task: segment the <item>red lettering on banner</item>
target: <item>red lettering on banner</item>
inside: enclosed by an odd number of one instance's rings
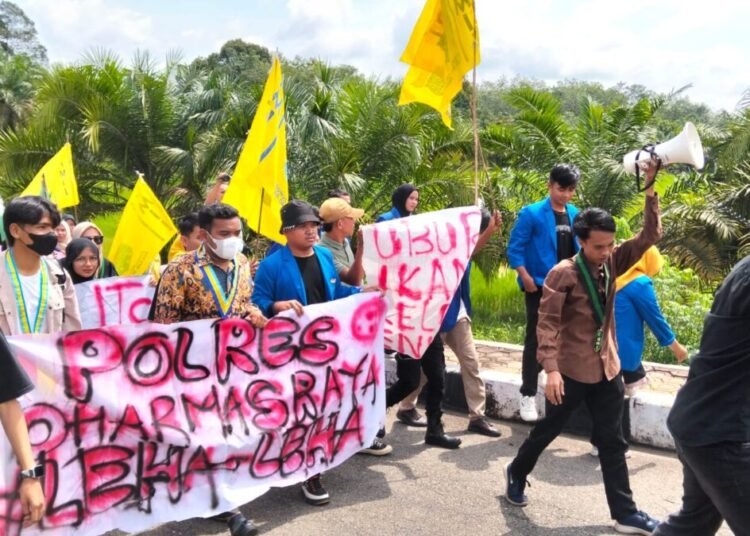
[[[307,421],[314,421],[317,417],[317,405],[312,395],[316,383],[315,376],[307,371],[299,371],[293,374],[294,404],[294,410],[295,418],[297,423],[304,423]]]
[[[259,369],[258,363],[250,352],[251,346],[256,340],[256,331],[252,324],[243,319],[227,319],[214,323],[216,347],[216,369],[219,382],[224,385],[229,379],[231,362],[247,374],[256,374]]]
[[[323,365],[331,361],[337,357],[339,351],[338,344],[333,340],[321,338],[321,334],[329,333],[336,336],[340,331],[339,321],[332,317],[319,317],[308,324],[303,330],[300,337],[299,359],[303,362],[312,365]]]
[[[79,455],[79,459],[84,486],[84,502],[88,513],[100,513],[117,506],[136,496],[136,490],[134,484],[121,484],[130,473],[130,462],[134,452],[124,447],[106,445],[92,448],[88,450],[82,450]]]
[[[122,362],[124,343],[111,333],[98,330],[86,330],[64,334],[61,338],[59,345],[63,357],[65,393],[69,398],[85,403],[91,401],[92,389],[91,373],[99,373],[113,370]]]
[[[293,474],[308,477],[342,461],[363,446],[366,432],[374,433],[382,404],[376,397],[383,394],[380,345],[375,345],[386,311],[381,297],[359,296],[343,306],[346,312],[317,316],[313,320],[276,318],[267,329],[257,330],[245,321],[229,320],[162,326],[100,328],[50,337],[35,354],[21,349],[20,357],[25,361],[44,354],[45,345],[60,352],[62,368],[50,372],[61,385],[56,389],[32,393],[33,404],[25,409],[34,455],[46,467],[45,490],[47,504],[40,530],[90,531],[105,524],[125,526],[132,520],[134,530],[145,530],[144,521],[167,522],[172,510],[182,516],[187,508],[218,509],[221,489],[274,485]],[[18,476],[0,475],[0,533],[19,536],[23,515],[15,493]],[[126,312],[127,291],[119,294]],[[425,247],[417,240],[415,250]]]
[[[375,226],[374,233],[374,242],[379,258],[385,260],[399,255],[402,250],[402,244],[401,240],[397,235],[396,229],[389,229],[388,234],[388,243],[390,246],[390,253],[385,254],[381,248],[380,233],[379,229]]]
[[[245,394],[245,398],[251,407],[259,412],[252,420],[254,425],[260,430],[271,431],[285,426],[289,417],[289,410],[284,402],[278,398],[282,395],[283,389],[280,385],[272,383],[266,380],[256,380],[248,385]]]
[[[357,308],[351,320],[350,329],[353,337],[357,340],[365,344],[371,344],[377,336],[381,320],[385,314],[386,308],[385,302],[382,298],[378,297],[366,302]]]

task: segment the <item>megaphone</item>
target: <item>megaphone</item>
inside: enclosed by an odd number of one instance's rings
[[[702,145],[697,130],[691,122],[687,122],[679,135],[667,141],[657,145],[648,145],[640,149],[632,151],[625,155],[623,159],[624,168],[627,173],[638,175],[638,171],[645,171],[654,156],[659,159],[661,167],[676,163],[686,163],[700,170],[704,165],[704,155]]]

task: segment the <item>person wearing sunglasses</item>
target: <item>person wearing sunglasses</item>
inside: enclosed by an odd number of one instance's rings
[[[103,248],[104,238],[103,234],[98,226],[92,222],[88,221],[77,223],[73,231],[73,239],[86,238],[90,240],[96,244],[99,250],[101,257],[101,264],[97,273],[95,279],[101,279],[118,276],[118,274],[113,264],[103,257]]]

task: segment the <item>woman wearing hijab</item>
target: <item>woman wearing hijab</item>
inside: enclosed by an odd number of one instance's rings
[[[664,263],[664,259],[656,247],[652,246],[643,255],[640,260],[627,271],[616,279],[615,315],[617,343],[626,396],[631,396],[648,381],[642,362],[645,339],[644,326],[647,325],[661,346],[670,348],[679,363],[684,361],[688,354],[686,347],[679,342],[661,311],[654,288],[652,278],[660,272]],[[591,455],[598,456],[598,449],[592,446]]]
[[[687,359],[687,349],[677,341],[674,333],[661,311],[654,288],[652,278],[663,268],[664,260],[656,247],[652,246],[644,254],[638,262],[616,280],[617,291],[615,305],[616,331],[618,350],[627,395],[633,394],[637,388],[646,383],[646,374],[642,364],[642,356],[644,348],[644,324],[648,326],[661,346],[669,346],[679,363]]]
[[[416,187],[410,184],[403,184],[396,189],[392,195],[392,209],[388,212],[382,214],[377,218],[376,222],[387,221],[409,216],[416,210],[419,200],[419,192]]]
[[[96,275],[95,279],[101,279],[118,276],[118,274],[114,266],[107,260],[103,256],[103,244],[104,238],[103,234],[98,226],[92,222],[88,221],[84,221],[76,225],[73,231],[73,239],[85,238],[95,243],[100,252],[101,265]]]
[[[750,416],[750,270],[750,255],[737,264],[717,291],[710,311],[705,318],[699,352],[691,358],[687,382],[678,393],[667,420],[667,425],[674,438],[677,452],[683,467],[682,507],[654,530],[654,536],[711,536],[717,533],[724,519],[736,536],[750,535]]]
[[[95,279],[100,267],[100,253],[96,244],[89,239],[85,238],[79,238],[71,241],[66,248],[66,256],[62,263],[64,267],[70,275],[74,284],[84,283]]]
[[[400,353],[395,354],[397,366],[397,381],[386,390],[386,408],[396,405],[420,387],[420,380],[422,372],[427,380],[424,389],[426,400],[425,406],[427,417],[425,440],[426,444],[454,450],[460,446],[462,440],[445,434],[442,419],[442,401],[444,393],[445,369],[444,347],[439,332],[429,345],[420,359]],[[378,217],[377,222],[389,221],[409,216],[416,210],[419,199],[419,192],[412,184],[405,184],[398,187],[392,195],[393,207],[390,211]],[[406,420],[400,418],[403,422],[415,426],[426,426],[421,417],[413,407],[412,412]]]
[[[72,239],[70,230],[67,224],[62,220],[59,225],[55,228],[55,232],[57,239],[57,246],[51,255],[60,262],[65,258],[65,253],[67,245]]]

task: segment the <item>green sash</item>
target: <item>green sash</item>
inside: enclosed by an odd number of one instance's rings
[[[602,347],[603,335],[603,322],[604,324],[606,302],[608,298],[610,282],[610,274],[607,264],[603,265],[605,276],[605,297],[603,301],[594,281],[583,257],[583,253],[580,251],[576,258],[576,266],[583,279],[597,325],[597,329],[595,337],[594,348],[596,352],[600,352]]]

